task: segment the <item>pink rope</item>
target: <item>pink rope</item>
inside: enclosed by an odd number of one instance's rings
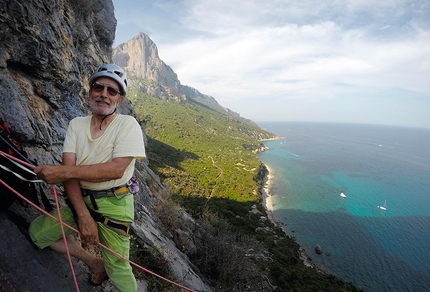
[[[59,208],[58,197],[54,184],[52,187],[57,206],[58,215],[60,219],[56,218],[45,210],[35,204],[27,198],[22,195],[15,190],[2,180],[0,178],[0,183],[2,184],[22,199],[41,212],[51,218],[60,223],[62,230],[63,238],[65,241],[66,248],[68,255],[70,266],[71,264],[72,273],[74,276],[76,286],[78,292],[79,290],[74,271],[72,262],[68,251],[68,247],[64,232],[64,226],[79,234],[80,234],[79,230],[78,230],[67,224],[62,221],[60,212]],[[161,279],[185,290],[193,292],[197,292],[196,291],[182,285],[166,278],[137,264],[114,251],[101,243],[98,243],[98,245],[112,253],[118,257],[124,260],[146,272]],[[0,150],[0,153],[14,160],[24,164],[29,167],[34,168],[35,166],[24,162]]]
[[[8,158],[9,158],[22,164],[33,169],[34,167],[35,169],[35,166],[31,164],[21,160],[9,154],[2,151],[0,151],[0,155],[1,154],[7,157]]]
[[[80,292],[79,284],[78,283],[74,269],[73,263],[71,257],[68,244],[67,239],[65,232],[60,210],[60,207],[56,190],[54,185],[53,184],[52,189],[55,199],[57,210],[57,212],[61,229],[62,235],[66,250],[66,252],[71,270],[75,285],[77,292]]]

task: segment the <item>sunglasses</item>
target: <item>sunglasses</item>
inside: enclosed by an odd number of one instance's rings
[[[113,97],[118,95],[122,93],[117,89],[108,85],[101,83],[96,82],[92,84],[91,89],[96,92],[99,93],[103,91],[106,86],[107,90],[107,91],[109,95]]]

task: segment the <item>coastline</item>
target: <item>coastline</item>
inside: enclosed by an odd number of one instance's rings
[[[262,139],[258,140],[261,142],[268,141],[272,141],[281,140],[285,139],[285,137],[281,137],[276,135],[277,136],[271,137],[273,138]]]
[[[267,170],[262,183],[261,193],[262,197],[262,204],[266,211],[267,217],[276,227],[281,227],[282,223],[276,219],[273,210],[273,203],[271,191],[273,181],[275,180],[274,171],[266,164],[264,164]],[[300,246],[299,251],[300,255],[300,259],[301,259],[305,266],[316,269],[321,272],[326,273],[322,269],[318,268],[314,263],[303,247]]]
[[[268,165],[264,164],[265,168],[266,167],[267,171],[264,177],[261,190],[262,198],[262,202],[263,206],[266,210],[267,216],[270,221],[276,225],[279,225],[279,223],[275,218],[273,212],[273,205],[272,196],[270,192],[272,185],[273,179],[274,181],[273,171]]]

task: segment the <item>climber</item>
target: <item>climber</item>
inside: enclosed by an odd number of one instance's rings
[[[89,80],[89,103],[92,115],[74,118],[69,124],[63,146],[62,165],[44,165],[36,167],[34,171],[39,178],[50,184],[63,183],[69,204],[61,208],[62,221],[80,230],[81,241],[94,245],[100,242],[126,258],[129,257],[130,246],[129,227],[134,218],[134,198],[128,186],[134,172],[135,159],[145,158],[145,151],[142,131],[136,120],[132,116],[117,114],[116,109],[123,102],[127,88],[126,72],[116,64],[104,64],[98,68]],[[137,290],[136,281],[129,263],[104,249],[100,250],[102,258],[96,257],[81,246],[73,237],[73,231],[65,227],[68,248],[71,255],[83,261],[89,268],[92,274],[90,281],[91,285],[100,285],[105,279],[109,278],[117,290],[123,292],[132,292]],[[66,253],[66,246],[63,240],[59,223],[43,214],[30,224],[29,233],[34,243],[40,248],[50,247],[57,252]],[[51,214],[58,217],[55,209]]]

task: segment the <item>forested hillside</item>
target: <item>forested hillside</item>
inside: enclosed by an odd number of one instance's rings
[[[257,176],[262,165],[253,151],[262,147],[261,143],[253,137],[254,133],[267,138],[274,137],[269,133],[265,132],[255,125],[245,123],[234,117],[217,112],[192,102],[180,103],[164,101],[141,93],[138,98],[133,102],[135,110],[144,119],[149,139],[148,143],[150,164],[172,188],[177,196],[183,199],[188,207],[195,212],[199,205],[211,205],[217,202],[217,210],[222,199],[231,202],[219,210],[227,217],[238,215],[243,216],[255,202],[259,202],[260,196],[258,190],[261,184],[261,177]],[[235,203],[244,205],[242,209],[235,210]],[[188,204],[195,200],[195,204]]]

